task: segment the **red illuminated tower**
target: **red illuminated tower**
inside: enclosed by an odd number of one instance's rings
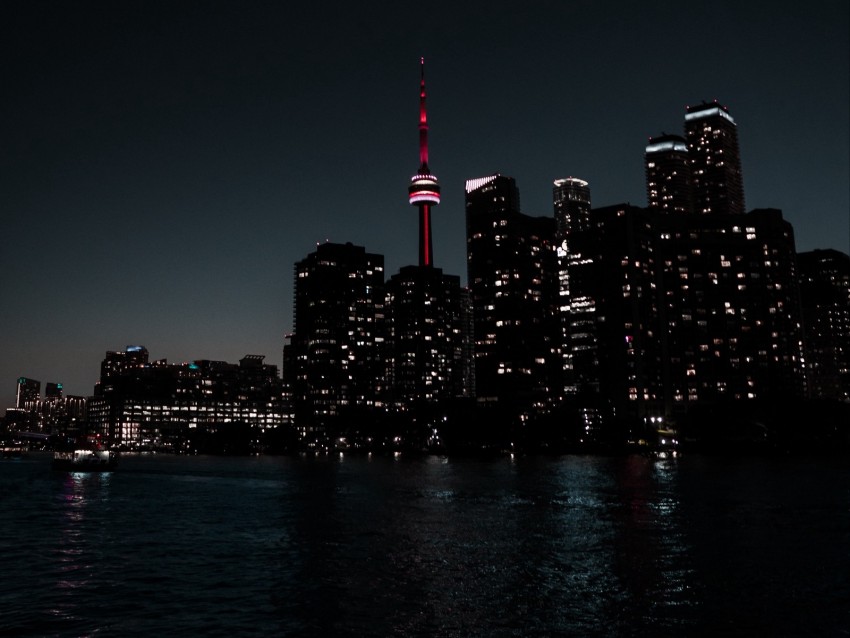
[[[409,189],[409,203],[419,208],[419,266],[433,266],[433,257],[430,213],[432,205],[440,204],[440,187],[436,177],[432,175],[428,166],[428,128],[426,110],[426,95],[424,69],[424,58],[421,58],[420,104],[419,127],[419,143],[420,165],[417,174],[412,177]]]

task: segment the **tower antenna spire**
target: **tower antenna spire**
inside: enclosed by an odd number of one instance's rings
[[[428,125],[427,120],[424,57],[420,57],[420,84],[419,133],[419,152],[420,166],[417,174],[412,177],[409,189],[409,203],[417,207],[419,211],[419,266],[433,266],[433,255],[430,212],[432,205],[440,204],[440,187],[436,178],[431,172],[428,166]]]
[[[420,148],[420,172],[428,173],[428,130],[426,104],[426,96],[425,73],[424,57],[420,57],[421,78],[420,83],[420,105],[419,126]]]

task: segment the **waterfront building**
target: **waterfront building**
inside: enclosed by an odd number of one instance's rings
[[[364,247],[327,242],[318,246],[314,252],[295,264],[295,328],[287,346],[285,378],[292,390],[295,413],[299,428],[311,428],[339,415],[341,410],[351,407],[364,408],[381,407],[386,393],[385,344],[386,339],[384,261],[383,255],[367,253]]]
[[[127,349],[123,358],[118,352],[108,352],[93,397],[89,398],[88,421],[93,431],[107,438],[111,443],[133,449],[147,446],[171,448],[194,432],[208,433],[244,425],[255,429],[258,435],[291,424],[290,408],[283,400],[284,393],[277,366],[263,363],[264,357],[260,355],[246,355],[238,364],[207,360],[170,364],[164,360],[146,362],[147,356],[138,356],[141,350]],[[134,359],[134,364],[121,367],[113,364],[123,359],[124,363]]]
[[[466,181],[466,227],[468,279],[473,313],[476,393],[479,404],[495,404],[523,420],[536,413],[546,412],[561,400],[563,392],[562,330],[558,312],[558,269],[556,251],[556,223],[553,217],[530,217],[520,212],[519,193],[514,179],[499,173]]]
[[[686,107],[685,128],[691,173],[694,208],[697,213],[706,214],[718,213],[741,214],[745,213],[744,193],[737,127],[727,107],[715,102]]]
[[[72,430],[80,426],[86,419],[87,398],[81,396],[63,395],[63,387],[61,383],[45,383],[45,396],[40,395],[41,382],[21,376],[17,382],[16,406],[8,422],[14,422],[17,429],[45,434],[57,433]]]
[[[670,213],[691,213],[693,209],[691,169],[687,141],[681,136],[664,134],[656,137],[650,138],[645,150],[645,165],[648,207]]]
[[[850,256],[833,249],[800,252],[797,257],[802,308],[805,329],[806,359],[811,393],[812,398],[850,401]]]

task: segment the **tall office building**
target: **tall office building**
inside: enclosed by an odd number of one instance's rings
[[[496,403],[522,418],[546,411],[561,400],[563,392],[560,321],[558,317],[558,272],[555,248],[556,223],[552,217],[530,217],[519,212],[519,192],[513,178],[495,174],[466,181],[466,223],[468,279],[473,310],[476,393],[479,403]]]
[[[736,124],[726,107],[716,102],[686,107],[685,128],[691,172],[694,206],[696,213],[718,213],[741,214],[745,212],[744,193],[738,137]]]
[[[424,70],[424,60],[421,60],[419,103],[419,171],[412,177],[409,189],[409,202],[419,209],[419,266],[406,266],[391,278],[387,286],[387,315],[388,323],[387,372],[395,406],[404,409],[416,403],[433,403],[453,398],[471,396],[474,391],[470,369],[468,321],[468,299],[460,285],[460,277],[446,274],[434,265],[430,207],[440,203],[439,187],[428,166],[428,132]]]
[[[645,150],[645,164],[648,206],[668,213],[689,213],[693,211],[691,170],[687,141],[680,136],[664,134],[650,139]]]
[[[804,252],[797,255],[803,316],[806,335],[806,361],[809,374],[810,392],[813,398],[850,401],[850,256],[832,249]]]
[[[346,244],[325,243],[295,265],[295,328],[286,358],[294,369],[284,371],[286,380],[292,388],[296,420],[299,427],[307,427],[337,416],[347,407],[374,407],[380,405],[385,392],[384,354],[386,331],[385,315],[384,260],[382,255],[367,253],[363,247]]]
[[[587,389],[592,386],[598,391],[598,385],[595,381],[598,363],[596,359],[596,337],[594,317],[595,310],[594,298],[571,286],[570,272],[577,272],[578,267],[587,263],[591,256],[581,251],[574,241],[576,237],[590,229],[591,194],[588,183],[581,179],[571,177],[555,180],[553,186],[553,201],[556,227],[559,291],[558,311],[561,333],[561,352],[564,374],[563,380],[565,396],[573,396],[579,393],[579,388]]]

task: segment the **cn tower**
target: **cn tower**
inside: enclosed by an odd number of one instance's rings
[[[426,110],[426,94],[424,68],[424,58],[420,58],[421,72],[420,93],[419,136],[419,145],[420,165],[417,174],[412,177],[409,189],[409,203],[419,208],[419,266],[433,266],[433,257],[431,227],[431,206],[440,204],[440,187],[436,177],[432,175],[428,166],[428,128]]]

